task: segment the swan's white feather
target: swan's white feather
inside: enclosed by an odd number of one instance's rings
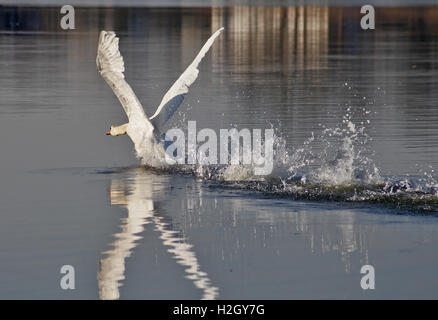
[[[154,166],[159,166],[172,163],[165,153],[163,145],[157,137],[161,131],[164,124],[173,114],[180,105],[188,91],[189,86],[195,81],[199,73],[198,66],[200,62],[212,45],[216,37],[222,32],[223,28],[221,28],[212,35],[204,45],[194,60],[168,91],[162,100],[154,115],[149,119],[145,113],[140,102],[130,86],[126,81],[124,75],[124,62],[119,50],[119,39],[113,31],[101,31],[99,39],[96,63],[99,72],[111,88],[123,107],[129,120],[127,128],[127,133],[133,142],[138,156],[142,159],[142,163]]]
[[[123,58],[120,53],[119,48],[119,38],[112,32],[101,31],[99,39],[98,49],[96,61],[98,70],[109,86],[110,86],[122,105],[128,117],[130,123],[144,123],[145,126],[150,124],[141,104],[130,86],[126,81],[123,72],[125,71]]]
[[[150,118],[155,127],[161,132],[164,125],[170,118],[176,110],[181,104],[190,86],[196,79],[199,73],[198,65],[201,61],[223,29],[223,27],[218,30],[209,38],[193,61],[181,75],[164,96],[155,113]]]
[[[125,111],[129,120],[127,128],[127,132],[134,144],[138,156],[142,158],[147,163],[153,165],[157,164],[155,160],[163,157],[162,147],[159,146],[154,135],[154,128],[146,115],[140,102],[130,86],[126,81],[124,75],[124,62],[119,50],[119,38],[112,32],[101,31],[99,41],[96,61],[98,69],[101,75],[112,89],[114,93],[119,100]]]

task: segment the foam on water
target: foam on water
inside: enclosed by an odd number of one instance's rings
[[[287,145],[286,140],[277,129],[274,136],[274,161],[272,174],[265,176],[258,176],[254,174],[255,165],[182,165],[159,168],[168,171],[194,175],[212,186],[228,187],[253,190],[271,194],[286,196],[296,199],[321,200],[377,203],[386,204],[411,211],[432,212],[438,212],[438,183],[435,177],[433,168],[423,169],[421,175],[413,177],[407,175],[400,177],[382,176],[378,167],[373,160],[373,151],[369,146],[372,139],[367,132],[371,122],[366,117],[370,112],[364,107],[354,109],[348,105],[339,124],[333,127],[327,127],[320,124],[321,131],[308,137],[301,146],[295,148]],[[360,118],[367,119],[358,123],[354,121],[358,112],[362,113]]]

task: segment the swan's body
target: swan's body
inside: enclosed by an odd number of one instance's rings
[[[142,159],[143,163],[154,166],[160,166],[175,162],[166,155],[163,142],[160,138],[165,123],[170,119],[182,102],[188,91],[189,86],[195,81],[199,73],[198,66],[200,62],[212,45],[217,36],[222,32],[223,28],[217,31],[209,38],[193,61],[189,66],[182,74],[165,95],[153,116],[149,118],[145,113],[140,102],[130,86],[126,81],[124,77],[124,62],[119,50],[119,39],[114,32],[101,31],[99,41],[96,61],[99,72],[112,89],[122,105],[127,115],[129,123],[119,126],[111,126],[110,130],[107,134],[114,136],[126,134],[130,137],[134,144],[137,155]]]

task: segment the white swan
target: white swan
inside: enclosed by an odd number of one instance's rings
[[[141,158],[143,163],[154,166],[167,165],[173,160],[166,156],[164,149],[163,142],[160,138],[164,124],[170,119],[182,102],[188,91],[189,86],[195,81],[199,73],[198,66],[200,62],[212,45],[214,41],[223,30],[221,27],[209,38],[193,61],[166,93],[156,111],[150,118],[147,117],[140,102],[130,86],[124,78],[124,62],[119,50],[119,39],[113,31],[101,31],[99,39],[96,62],[98,70],[101,75],[112,89],[122,105],[127,115],[129,123],[119,126],[112,126],[106,134],[114,136],[128,134],[134,144],[137,156]]]

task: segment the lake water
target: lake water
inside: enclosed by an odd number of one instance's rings
[[[0,7],[0,156],[0,298],[51,299],[321,299],[437,298],[438,188],[436,169],[438,165],[438,7],[376,8],[376,30],[361,30],[359,7],[240,7],[218,8],[76,8],[76,30],[64,31],[59,26],[59,8]],[[226,27],[200,65],[200,75],[168,127],[187,128],[187,121],[196,121],[197,129],[274,128],[276,157],[272,179],[256,182],[215,179],[142,167],[127,136],[111,137],[104,135],[111,125],[128,121],[119,103],[97,71],[95,61],[99,30],[115,30],[120,37],[120,48],[125,61],[126,76],[148,115],[152,115],[167,90],[191,61],[207,38],[221,26]],[[75,270],[75,290],[63,290],[60,286],[62,265],[72,265]],[[360,285],[362,265],[375,267],[375,290],[363,290]]]

